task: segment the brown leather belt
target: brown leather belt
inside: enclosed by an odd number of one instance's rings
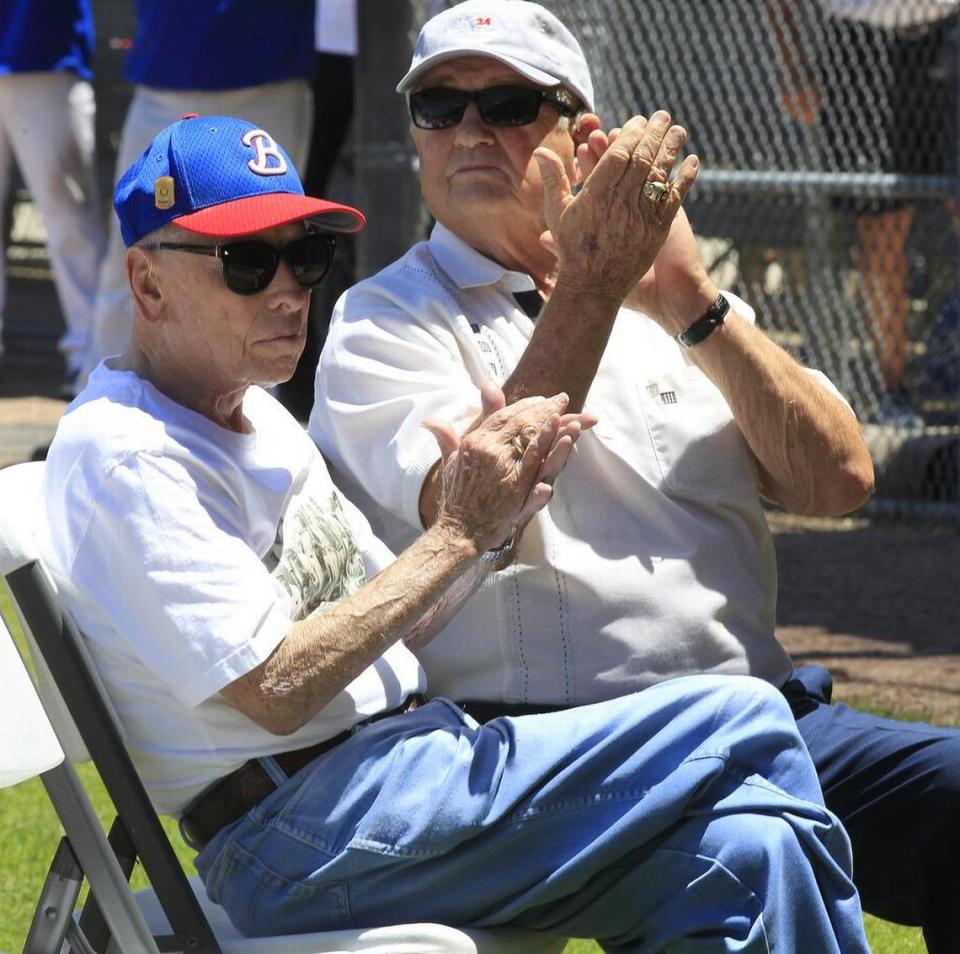
[[[258,759],[251,759],[202,793],[179,820],[179,827],[185,841],[197,850],[201,849],[222,829],[241,817],[275,790],[278,786]],[[332,737],[316,744],[299,749],[270,755],[287,777],[291,777],[319,756],[343,742],[363,726],[388,717],[405,713],[425,704],[428,700],[419,693],[408,697],[400,707],[379,713]]]

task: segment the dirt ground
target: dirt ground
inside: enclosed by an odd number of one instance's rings
[[[836,520],[809,520],[771,513],[780,577],[778,636],[796,661],[823,664],[834,676],[834,698],[943,723],[960,724],[960,528],[898,521]]]

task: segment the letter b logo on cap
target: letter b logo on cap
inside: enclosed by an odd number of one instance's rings
[[[260,175],[282,175],[286,173],[288,168],[285,160],[271,136],[261,128],[246,131],[241,140],[245,146],[255,148],[257,153],[256,158],[249,160],[247,164],[251,171]],[[275,164],[271,164],[271,160],[275,160]]]

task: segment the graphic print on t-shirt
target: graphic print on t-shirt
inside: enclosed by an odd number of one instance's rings
[[[291,597],[291,618],[296,621],[304,619],[327,604],[335,603],[357,590],[366,581],[363,561],[336,494],[327,482],[309,479],[302,491],[292,498],[278,530],[274,545],[264,558],[265,565]]]

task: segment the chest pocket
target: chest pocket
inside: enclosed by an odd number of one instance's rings
[[[659,376],[655,382],[640,385],[640,401],[647,424],[657,468],[665,489],[680,496],[704,498],[757,488],[756,463],[724,399],[717,388],[696,369],[688,368]]]

